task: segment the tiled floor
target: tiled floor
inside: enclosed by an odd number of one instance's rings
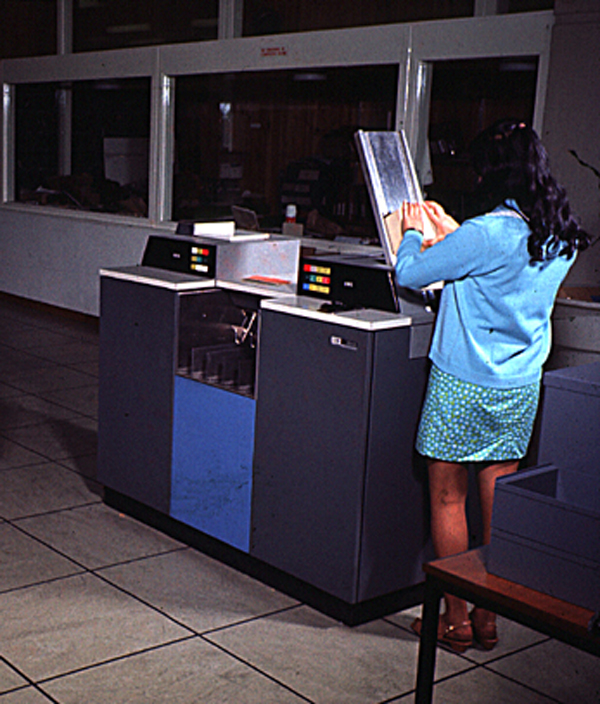
[[[369,704],[413,701],[418,642],[408,627],[418,608],[351,629],[102,504],[102,488],[94,481],[97,428],[98,336],[96,326],[0,296],[0,704],[167,704],[300,704]],[[509,622],[501,622],[502,643],[490,654],[474,648],[462,656],[439,650],[435,699],[438,704],[500,703],[539,704],[550,702],[593,704],[600,702],[600,661]]]

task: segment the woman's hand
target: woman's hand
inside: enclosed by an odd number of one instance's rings
[[[405,200],[402,205],[402,210],[401,229],[403,234],[410,229],[414,229],[424,234],[424,206],[419,203],[412,203]]]
[[[435,233],[435,241],[441,241],[445,236],[458,228],[459,224],[451,216],[447,214],[442,206],[433,201],[426,201],[423,205],[425,212],[433,226]]]
[[[412,229],[422,232],[423,236],[421,251],[425,250],[444,239],[447,234],[457,228],[458,224],[449,216],[445,212],[441,206],[434,202],[416,203],[411,203],[404,201],[402,208],[402,234],[407,230]]]

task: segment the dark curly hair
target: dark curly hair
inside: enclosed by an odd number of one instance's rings
[[[531,231],[528,241],[528,251],[533,261],[540,261],[558,254],[570,258],[576,251],[586,249],[589,244],[589,237],[580,227],[572,213],[565,190],[558,184],[550,172],[547,153],[535,131],[524,122],[516,120],[501,120],[480,133],[471,144],[470,151],[473,166],[479,178],[477,194],[487,210],[513,199],[528,221]]]

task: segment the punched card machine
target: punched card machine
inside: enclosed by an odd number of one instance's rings
[[[349,604],[361,605],[402,592],[409,594],[422,580],[421,564],[431,557],[423,469],[413,449],[428,369],[427,356],[433,324],[432,292],[399,290],[392,276],[396,253],[383,219],[400,206],[403,199],[416,200],[420,194],[403,135],[397,133],[359,133],[357,139],[383,247],[375,256],[308,251],[301,259],[296,296],[262,301],[253,481],[251,554]]]
[[[300,242],[287,238],[239,239],[235,241],[181,236],[150,236],[140,265],[101,270],[100,377],[98,474],[106,489],[107,500],[115,506],[147,515],[142,508],[159,513],[245,552],[249,550],[252,461],[254,435],[256,351],[260,299],[295,290]]]
[[[426,314],[420,319],[368,309],[359,311],[323,312],[317,300],[296,297],[262,301],[253,484],[253,518],[251,550],[255,556],[352,605],[416,586],[422,580],[421,565],[428,558],[426,514],[422,470],[414,454],[414,441],[427,373],[426,355],[431,331],[431,316]]]
[[[417,292],[397,290],[381,252],[357,258],[341,247],[335,254],[319,252],[318,244],[300,255],[300,241],[272,238],[263,241],[226,243],[189,237],[150,238],[141,265],[101,271],[101,339],[99,441],[99,473],[108,503],[159,525],[182,528],[181,538],[205,548],[208,537],[212,553],[348,623],[358,622],[377,602],[394,609],[416,602],[423,562],[430,558],[423,471],[412,450],[427,376],[427,353],[434,319],[427,298]],[[329,282],[308,279],[312,266],[329,268]],[[192,248],[201,245],[213,258],[200,262]],[[306,283],[325,287],[306,291]],[[212,267],[205,271],[193,267],[199,264]]]

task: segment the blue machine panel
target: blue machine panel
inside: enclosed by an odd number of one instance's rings
[[[251,509],[252,469],[254,434],[255,400],[180,376],[175,377],[171,504],[170,515],[176,519],[245,552],[249,552]]]

